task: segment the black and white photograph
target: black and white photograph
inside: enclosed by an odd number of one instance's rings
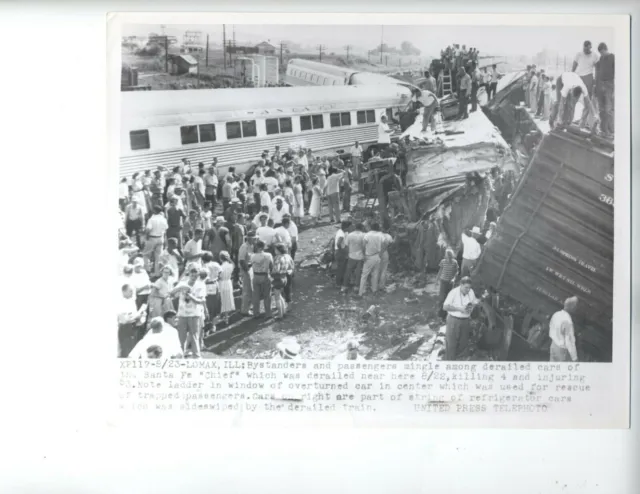
[[[611,362],[616,331],[613,327],[614,253],[615,30],[611,27],[585,26],[393,25],[177,24],[168,16],[165,24],[123,24],[120,51],[118,186],[117,357],[139,359],[230,359],[566,362]]]

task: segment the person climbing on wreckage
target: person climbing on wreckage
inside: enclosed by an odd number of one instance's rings
[[[580,122],[580,128],[589,127],[593,134],[596,132],[600,119],[591,99],[586,86],[580,77],[576,74],[572,72],[565,72],[556,79],[556,102],[553,107],[550,119],[550,124],[552,128],[561,128],[572,124],[575,118],[575,108],[578,102],[582,102],[583,110]]]
[[[416,88],[412,90],[412,98],[405,111],[409,112],[414,111],[417,117],[421,112],[423,116],[421,133],[426,133],[427,127],[430,123],[433,131],[435,132],[435,122],[434,118],[436,110],[439,108],[439,101],[436,95],[432,92],[426,89],[421,90]]]

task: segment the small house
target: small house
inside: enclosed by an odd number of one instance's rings
[[[272,56],[276,54],[276,47],[267,42],[262,42],[257,45],[254,47],[258,49],[258,53],[262,55],[270,55]]]
[[[198,74],[198,62],[195,58],[190,55],[184,54],[177,55],[169,55],[169,68],[171,74],[180,75],[189,73],[194,74]]]

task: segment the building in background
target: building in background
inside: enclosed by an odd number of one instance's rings
[[[276,47],[265,41],[260,43],[255,47],[258,49],[258,54],[272,56],[276,54]]]
[[[169,69],[171,74],[177,75],[188,74],[186,73],[197,74],[198,72],[198,62],[193,56],[184,54],[178,55],[169,55]]]

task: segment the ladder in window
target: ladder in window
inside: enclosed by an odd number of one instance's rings
[[[452,92],[452,83],[451,72],[449,69],[448,71],[444,71],[442,89],[442,96],[444,97],[451,94]]]

